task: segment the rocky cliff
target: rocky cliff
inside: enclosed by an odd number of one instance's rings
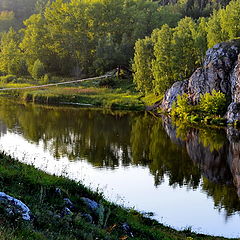
[[[207,51],[204,62],[202,67],[197,69],[190,78],[184,81],[174,83],[171,88],[166,91],[161,107],[163,110],[169,112],[171,109],[173,102],[176,101],[178,95],[182,95],[184,93],[188,94],[189,98],[193,104],[198,102],[201,94],[210,93],[214,90],[222,92],[226,94],[231,103],[228,108],[226,116],[229,122],[233,122],[236,120],[240,120],[240,54],[240,39],[236,39],[228,42],[224,42],[216,45],[212,48]]]

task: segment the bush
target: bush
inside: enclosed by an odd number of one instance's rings
[[[181,119],[186,120],[189,122],[198,122],[202,120],[203,118],[205,123],[210,124],[224,125],[225,123],[223,119],[215,116],[223,116],[225,113],[227,109],[227,103],[226,99],[225,94],[213,90],[211,94],[207,93],[203,95],[200,97],[200,101],[197,105],[193,106],[189,100],[187,94],[180,95],[177,97],[177,101],[173,104],[171,113],[172,117],[176,117]]]
[[[199,106],[204,115],[222,115],[226,112],[227,104],[226,98],[224,94],[219,91],[213,90],[211,94],[209,93],[207,93],[201,96]]]
[[[45,69],[43,63],[38,59],[37,59],[34,64],[31,70],[31,74],[33,78],[37,80],[44,76],[45,72]]]
[[[17,78],[15,75],[5,75],[7,76],[2,76],[0,77],[0,81],[3,83],[7,83],[14,82],[18,79]]]
[[[99,87],[106,87],[113,88],[116,84],[116,83],[114,78],[103,78],[105,79],[101,79],[99,82]]]
[[[172,107],[171,114],[173,117],[177,117],[183,119],[187,119],[190,114],[194,111],[194,106],[192,106],[188,98],[188,96],[187,94],[183,94],[182,96],[178,95],[177,100],[173,105]]]
[[[44,84],[48,84],[50,82],[50,78],[48,74],[46,74],[41,78],[41,82],[39,83]]]
[[[25,75],[27,74],[27,70],[26,63],[25,61],[21,59],[22,60],[17,61],[13,61],[8,64],[8,73],[11,74],[18,75],[20,76]]]

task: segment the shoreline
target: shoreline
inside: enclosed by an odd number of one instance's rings
[[[1,162],[0,167],[1,171],[0,176],[0,182],[4,191],[7,190],[6,194],[12,195],[19,199],[29,207],[35,219],[28,223],[20,220],[17,216],[14,226],[11,223],[13,216],[6,216],[1,207],[0,214],[6,218],[2,226],[6,235],[11,231],[13,235],[17,234],[20,240],[20,236],[24,236],[26,229],[30,235],[35,237],[27,239],[67,239],[65,238],[56,238],[56,232],[59,227],[59,223],[68,225],[71,231],[65,233],[59,232],[59,237],[68,236],[70,240],[76,237],[70,238],[67,234],[80,234],[76,222],[81,221],[81,226],[85,228],[82,233],[83,239],[89,239],[84,237],[84,235],[90,226],[92,230],[100,239],[120,239],[124,236],[130,239],[223,239],[228,239],[223,237],[217,237],[194,233],[189,229],[178,231],[163,225],[152,219],[145,217],[140,213],[132,209],[127,209],[110,202],[106,201],[102,193],[93,192],[80,183],[61,177],[52,176],[25,164],[20,163],[16,160],[1,153],[0,156]],[[80,204],[83,197],[102,205],[105,210],[103,215],[110,212],[106,225],[99,225],[98,213],[95,213]],[[63,195],[71,201],[76,209],[72,209],[71,214],[62,216],[62,208],[64,208],[64,201],[57,196],[53,189],[62,189]],[[90,214],[93,219],[91,223],[84,221],[87,220],[78,214]],[[39,221],[44,217],[44,222],[48,222],[47,226],[43,225],[39,227]],[[129,229],[128,233],[122,226],[125,222]],[[114,227],[113,231],[109,233],[109,228]],[[10,186],[4,186],[7,181]],[[36,199],[42,199],[37,202]],[[45,210],[42,212],[42,207]],[[51,229],[48,228],[51,224]],[[15,239],[13,238],[5,238],[8,239]],[[48,234],[47,238],[44,237]]]

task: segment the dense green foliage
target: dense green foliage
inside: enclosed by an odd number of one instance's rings
[[[18,37],[18,42],[13,38],[13,34],[5,33],[2,39],[2,47],[0,55],[4,54],[4,48],[10,48],[4,39],[14,42],[15,58],[21,58],[26,64],[29,74],[36,60],[40,60],[43,64],[47,72],[76,76],[88,75],[97,73],[99,74],[116,67],[119,65],[129,65],[129,62],[133,55],[133,48],[136,40],[150,34],[155,28],[160,26],[166,22],[174,26],[181,16],[181,14],[176,14],[174,9],[168,11],[168,15],[174,15],[168,20],[163,18],[166,14],[165,10],[159,7],[158,3],[144,0],[130,0],[126,1],[120,0],[96,0],[92,1],[88,0],[84,1],[74,0],[68,1],[58,0],[44,7],[41,13],[36,13],[24,22],[25,27],[19,33],[15,33]],[[1,67],[0,70],[7,74],[14,74],[8,69]],[[2,59],[1,65],[7,65],[12,64]]]
[[[50,1],[19,0],[16,6],[10,1],[4,1],[0,4],[2,8],[0,20],[13,19],[19,10],[15,7],[26,4],[25,8],[20,7],[22,20],[31,15],[24,23],[24,27],[19,32],[10,27],[8,32],[2,33],[0,48],[0,75],[15,75],[20,76],[29,75],[44,82],[49,82],[52,75],[59,75],[79,77],[101,74],[119,66],[124,66],[128,67],[132,65],[134,81],[138,90],[145,94],[153,93],[161,96],[174,82],[183,80],[189,77],[197,67],[201,65],[207,48],[219,42],[235,38],[240,36],[239,20],[240,8],[240,0],[218,2],[206,1],[183,1],[175,3],[170,1],[120,0],[72,0],[66,1],[62,0]],[[12,25],[7,24],[7,28]],[[220,8],[221,5],[226,7]]]
[[[30,69],[31,74],[34,79],[39,79],[44,76],[45,72],[45,69],[43,64],[38,58],[34,63],[31,70]]]
[[[177,100],[174,104],[172,108],[171,114],[173,117],[177,117],[183,120],[192,122],[196,122],[202,120],[206,121],[207,123],[222,124],[225,122],[221,119],[226,111],[227,107],[227,102],[225,94],[213,90],[211,94],[207,93],[201,96],[200,99],[199,103],[196,105],[192,105],[189,99],[187,94],[183,94],[182,96],[178,95]],[[210,118],[215,118],[213,119]]]
[[[14,27],[16,29],[23,27],[23,20],[29,18],[33,13],[40,12],[44,9],[45,5],[47,4],[48,0],[1,0],[0,3],[0,33],[3,31],[7,31],[10,27]],[[52,0],[49,1],[50,3]]]
[[[12,29],[7,33],[3,34],[0,53],[0,70],[3,74],[32,75],[31,71],[37,59],[42,63],[46,72],[49,73],[76,76],[99,74],[121,65],[129,65],[134,53],[134,45],[136,41],[150,35],[154,29],[158,28],[167,23],[169,28],[177,27],[166,32],[166,26],[161,30],[154,31],[152,38],[136,44],[136,52],[142,47],[138,55],[145,52],[147,59],[135,64],[135,78],[140,80],[135,80],[139,84],[138,88],[144,92],[153,90],[157,93],[161,92],[174,81],[180,80],[189,75],[200,61],[206,47],[201,40],[202,34],[202,24],[197,25],[191,18],[182,19],[176,27],[178,21],[184,16],[189,16],[197,19],[202,16],[207,16],[215,9],[226,2],[213,3],[212,1],[192,1],[188,0],[175,3],[168,1],[129,0],[125,1],[121,0],[87,0],[83,1],[77,0],[66,1],[62,0],[51,1],[41,0],[18,0],[15,5],[13,0],[8,1],[4,0],[0,2],[0,25],[4,25],[0,32],[6,30],[12,25],[17,30],[25,18],[24,27],[20,32],[16,32]],[[138,71],[145,63],[147,71],[144,75]],[[167,37],[168,41],[161,47],[163,37]],[[151,44],[155,50],[148,56]],[[10,21],[17,21],[17,26]],[[153,64],[153,72],[149,66]],[[162,68],[158,65],[164,62]],[[143,84],[144,79],[149,83]],[[188,59],[193,56],[192,62]],[[175,65],[181,59],[178,66]],[[194,54],[191,49],[195,49]],[[148,46],[143,47],[144,43]],[[150,84],[151,80],[155,83]]]
[[[208,47],[211,47],[217,43],[235,38],[240,37],[240,17],[240,0],[233,0],[226,7],[216,11],[208,18],[200,18],[196,21],[188,17],[180,20],[175,28],[172,28],[167,25],[162,26],[160,29],[154,30],[150,38],[136,41],[135,49],[134,62],[133,64],[135,72],[134,76],[134,80],[140,90],[145,93],[155,91],[155,94],[163,94],[172,83],[183,80],[189,77],[197,67],[199,67],[203,61],[203,58]],[[152,50],[151,54],[143,54],[141,61],[137,60],[142,53],[142,49],[145,49],[148,45],[152,45]],[[146,66],[150,66],[149,70],[145,71]]]

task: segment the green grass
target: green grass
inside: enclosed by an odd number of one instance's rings
[[[159,96],[156,96],[153,92],[152,94],[148,94],[148,95],[142,97],[141,100],[146,104],[144,105],[150,106],[154,105],[156,102],[161,101],[162,101],[163,97],[163,95]]]
[[[144,110],[145,108],[144,104],[140,98],[142,97],[135,90],[134,85],[131,80],[123,79],[111,79],[112,86],[101,86],[101,80],[95,81],[85,81],[77,84],[73,84],[65,86],[54,86],[47,88],[35,89],[17,90],[13,90],[8,92],[4,92],[0,93],[1,94],[14,96],[20,98],[21,100],[35,102],[33,103],[48,104],[71,104],[69,103],[78,104],[86,104],[91,105],[95,107],[99,107],[111,109],[130,110]],[[19,88],[30,85],[20,84],[14,85],[9,83],[4,85],[7,88],[14,87]]]
[[[22,239],[27,240],[62,240],[66,239],[73,240],[82,239],[80,240],[97,239],[113,239],[160,240],[164,240],[177,239],[181,240],[194,239],[225,239],[195,234],[187,230],[180,232],[164,226],[155,221],[144,217],[136,211],[117,206],[107,201],[103,198],[102,194],[93,192],[79,183],[63,178],[49,175],[30,166],[22,164],[7,156],[0,154],[0,187],[3,192],[19,199],[25,203],[31,210],[35,218],[30,222],[24,222],[18,217],[8,216],[0,204],[0,240]],[[100,215],[94,214],[84,206],[79,197],[87,197],[101,203],[105,210],[104,215],[104,221],[100,221]],[[64,206],[63,197],[68,197],[74,204],[76,208],[70,216],[58,216]],[[94,223],[88,223],[80,213],[88,213],[93,215]],[[123,222],[128,224],[134,237],[131,238],[129,233],[125,232],[122,226]],[[62,196],[57,195],[55,188],[61,188]]]

